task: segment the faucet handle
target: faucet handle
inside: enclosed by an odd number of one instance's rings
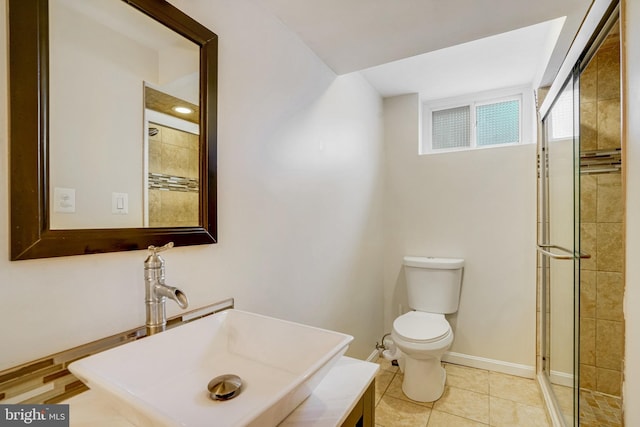
[[[164,270],[164,260],[157,253],[169,249],[174,246],[174,242],[169,242],[163,246],[157,247],[152,245],[148,247],[149,254],[145,260],[144,264],[145,270],[156,269],[160,269]],[[164,275],[164,273],[161,274]]]
[[[168,242],[168,243],[160,247],[158,247],[151,245],[148,248],[149,252],[153,254],[154,255],[160,252],[173,248],[174,244],[173,242]]]

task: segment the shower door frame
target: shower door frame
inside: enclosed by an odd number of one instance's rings
[[[547,151],[541,148],[547,144],[542,139],[547,137],[543,123],[555,102],[569,82],[574,85],[574,144],[573,148],[574,162],[574,248],[560,258],[574,261],[574,309],[573,372],[573,426],[579,426],[579,381],[580,343],[579,338],[580,316],[580,259],[589,256],[580,252],[580,211],[579,194],[580,176],[579,149],[580,126],[579,79],[580,75],[599,46],[603,36],[611,22],[619,17],[619,0],[595,0],[556,78],[539,110],[539,192],[538,211],[540,220],[539,229],[538,250],[540,314],[538,325],[538,336],[540,348],[540,354],[537,360],[537,377],[553,427],[567,427],[559,403],[551,386],[550,373],[550,362],[546,357],[548,353],[548,340],[549,327],[546,313],[548,301],[546,291],[548,284],[548,267],[550,260],[550,254],[548,250],[558,248],[548,243],[549,231],[547,222],[548,208],[546,197],[548,189],[547,168],[548,164]]]
[[[537,376],[550,415],[554,426],[567,426],[562,409],[553,391],[551,379],[551,355],[549,342],[551,338],[551,328],[549,318],[552,314],[550,304],[552,270],[551,265],[553,259],[573,263],[573,280],[571,284],[573,291],[573,329],[572,352],[573,356],[572,377],[573,392],[572,425],[579,426],[579,319],[580,297],[580,259],[589,256],[580,252],[580,203],[579,152],[580,148],[579,133],[579,97],[580,67],[578,62],[562,85],[556,98],[540,121],[539,162],[539,188],[538,192],[539,208],[539,233],[537,246],[540,290],[540,353]],[[572,167],[571,173],[573,198],[571,215],[573,228],[572,233],[572,243],[570,248],[555,245],[550,236],[550,206],[549,195],[550,191],[549,180],[549,144],[553,143],[548,137],[548,121],[553,107],[569,85],[571,85],[572,103],[572,128],[571,141]]]

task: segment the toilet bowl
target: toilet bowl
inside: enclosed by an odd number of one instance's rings
[[[404,373],[402,388],[404,394],[411,399],[420,402],[431,402],[440,398],[444,392],[446,373],[441,364],[442,355],[453,345],[454,333],[444,314],[457,312],[462,278],[462,269],[464,261],[460,259],[405,257],[404,262],[406,273],[409,305],[412,310],[395,319],[391,333],[392,340],[397,349],[396,353]]]
[[[397,318],[394,322],[391,336],[394,343],[400,351],[403,362],[405,375],[402,387],[404,394],[412,400],[423,402],[430,402],[439,399],[443,393],[446,377],[446,373],[441,364],[442,355],[450,348],[453,341],[454,335],[449,324],[442,314],[427,313],[416,311],[411,311]]]

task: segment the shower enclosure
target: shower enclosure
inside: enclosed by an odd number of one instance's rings
[[[583,426],[620,425],[620,397],[623,344],[623,320],[622,311],[624,248],[622,240],[623,202],[621,165],[622,155],[620,124],[620,43],[617,5],[607,3],[596,21],[581,50],[575,56],[572,63],[553,85],[540,109],[541,135],[539,146],[538,261],[539,308],[538,315],[538,379],[554,426]]]
[[[539,148],[540,165],[539,170],[539,207],[538,258],[540,289],[540,328],[542,332],[539,344],[539,378],[548,398],[548,404],[557,418],[553,424],[561,423],[564,418],[567,425],[573,425],[575,398],[573,391],[578,390],[579,342],[579,332],[576,328],[576,314],[579,310],[580,259],[591,256],[580,251],[579,206],[579,136],[576,130],[579,112],[576,107],[579,94],[578,77],[572,74],[564,86],[542,123],[543,136]]]

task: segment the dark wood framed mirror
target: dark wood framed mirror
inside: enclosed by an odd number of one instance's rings
[[[179,246],[217,243],[216,159],[217,103],[217,35],[164,0],[108,0],[114,2],[123,2],[169,29],[199,46],[199,72],[198,77],[200,126],[199,133],[198,226],[143,227],[96,227],[58,228],[51,225],[50,135],[51,121],[50,96],[49,0],[8,0],[9,33],[9,76],[10,194],[11,260],[17,260],[143,249],[151,245],[162,245],[170,241]],[[107,117],[112,126],[118,126],[119,117]],[[86,158],[79,156],[71,161],[86,162]]]

